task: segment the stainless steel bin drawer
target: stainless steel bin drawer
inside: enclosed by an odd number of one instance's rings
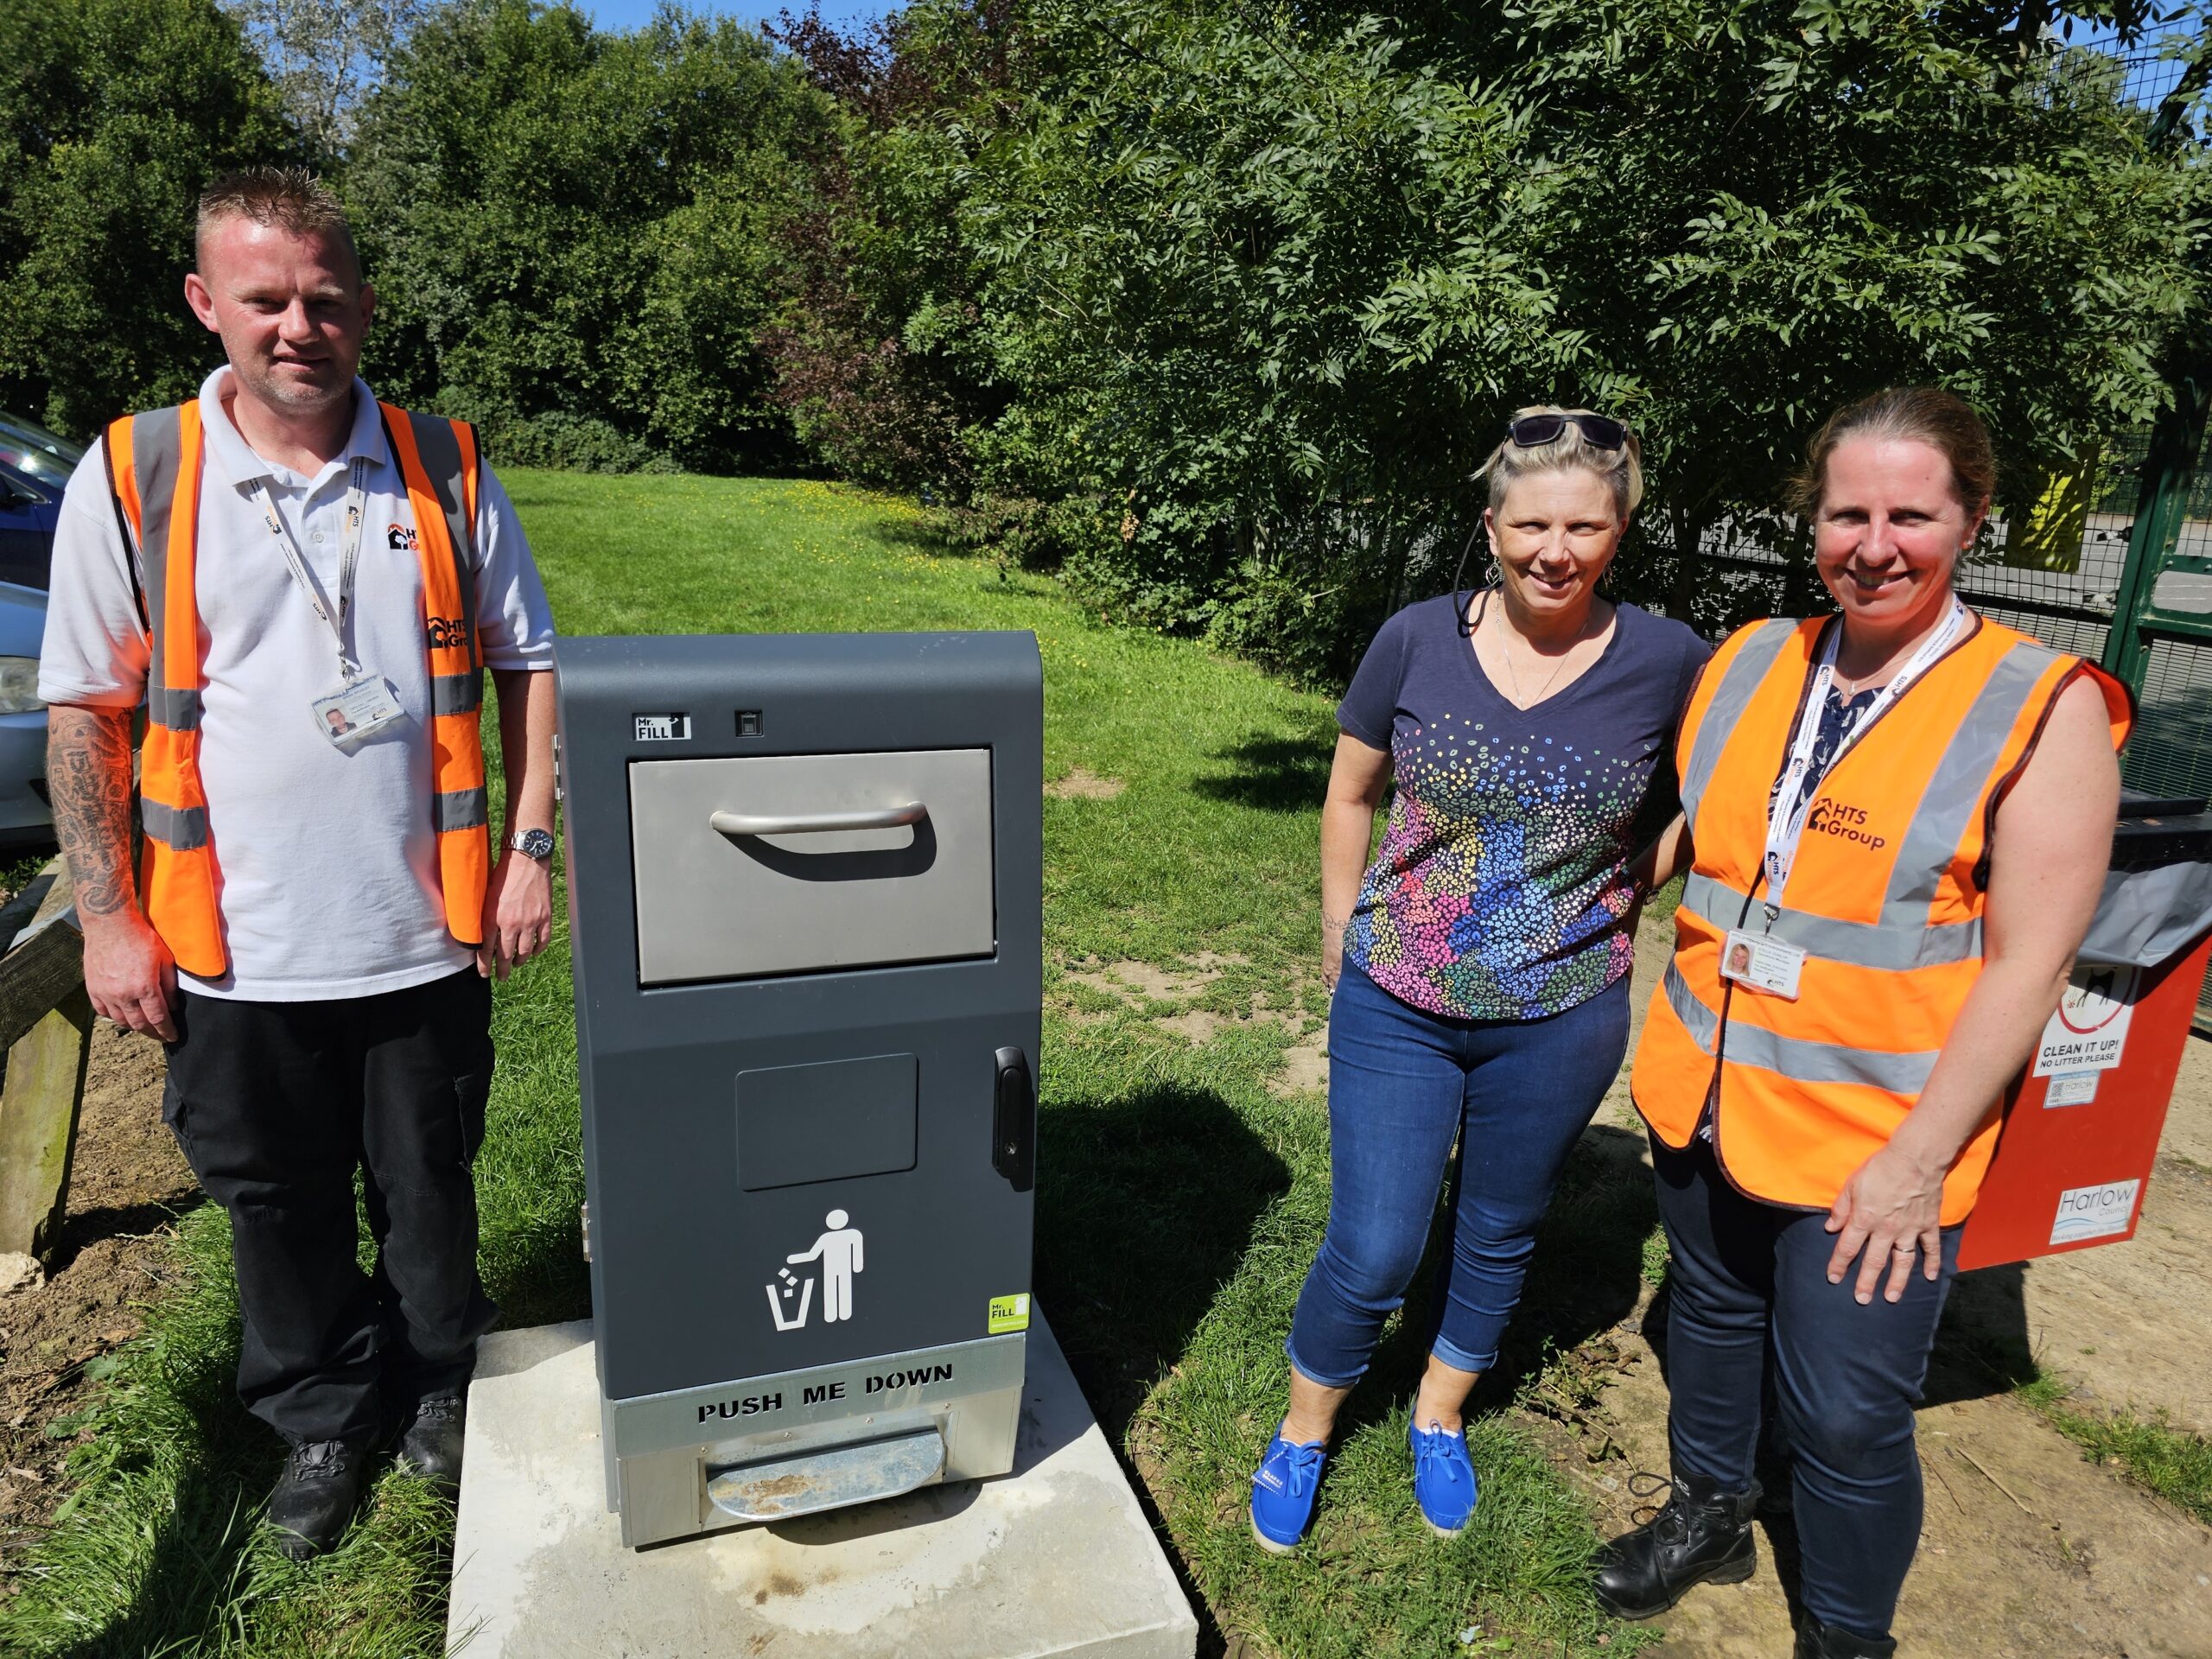
[[[992,955],[995,947],[990,750],[963,749],[634,762],[629,770],[639,978],[646,986]]]

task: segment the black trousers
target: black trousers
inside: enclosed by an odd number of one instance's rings
[[[1776,1438],[1790,1456],[1804,1607],[1824,1623],[1866,1637],[1885,1637],[1919,1540],[1923,1504],[1913,1414],[1957,1257],[1961,1228],[1943,1230],[1939,1278],[1930,1282],[1916,1266],[1899,1302],[1854,1300],[1857,1262],[1836,1286],[1825,1274],[1836,1239],[1824,1229],[1825,1212],[1807,1213],[1757,1201],[1732,1185],[1705,1140],[1676,1153],[1651,1137],[1660,1211],[1671,1250],[1668,1332],[1670,1446],[1674,1469],[1712,1479],[1723,1492],[1742,1492],[1751,1484],[1764,1401],[1778,1412]]]
[[[243,1328],[238,1386],[243,1403],[291,1444],[368,1438],[422,1396],[466,1387],[477,1340],[497,1315],[476,1272],[478,1221],[471,1164],[481,1143],[494,1054],[489,1032],[491,985],[471,968],[428,984],[364,997],[285,1004],[179,995],[163,1111],[203,1189],[231,1217]],[[373,1273],[357,1264],[356,1172],[377,1253]]]

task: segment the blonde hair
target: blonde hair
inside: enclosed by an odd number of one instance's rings
[[[1510,486],[1520,479],[1545,473],[1581,470],[1595,475],[1609,486],[1624,524],[1637,509],[1644,493],[1639,442],[1630,430],[1622,448],[1609,451],[1592,445],[1570,419],[1552,442],[1525,448],[1513,442],[1510,432],[1473,476],[1489,479],[1489,506],[1494,511],[1502,509]],[[1543,415],[1595,415],[1597,411],[1538,404],[1516,410],[1510,420]]]
[[[277,227],[294,236],[323,236],[343,248],[359,285],[361,276],[359,256],[342,202],[316,175],[304,168],[262,165],[225,175],[208,186],[199,199],[195,235],[195,262],[204,265],[208,237],[214,227],[230,219],[245,219],[260,226]]]

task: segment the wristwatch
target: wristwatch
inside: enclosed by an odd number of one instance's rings
[[[555,847],[555,841],[551,833],[543,828],[532,828],[515,834],[507,843],[509,848],[543,864],[550,860]]]

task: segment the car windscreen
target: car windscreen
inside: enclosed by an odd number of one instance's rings
[[[45,481],[63,485],[85,453],[85,448],[30,421],[0,412],[0,463]]]

